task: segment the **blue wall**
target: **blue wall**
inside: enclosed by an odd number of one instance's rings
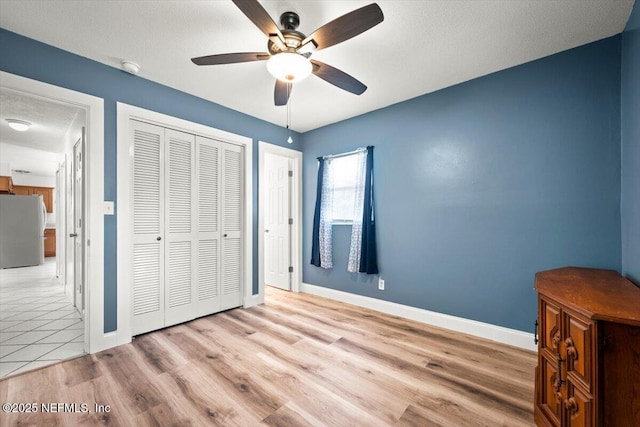
[[[640,76],[640,2],[636,2],[625,31],[622,35],[621,119],[622,151],[621,217],[622,225],[622,269],[624,274],[640,285]]]
[[[257,188],[258,173],[257,141],[261,140],[299,150],[300,134],[294,133],[294,145],[284,143],[289,133],[285,129],[205,100],[142,78],[130,75],[117,69],[53,47],[0,28],[0,70],[103,98],[104,102],[105,173],[104,200],[116,200],[116,102],[121,102],[253,138],[254,158],[253,235],[257,236]],[[105,234],[104,261],[105,280],[104,293],[105,333],[117,329],[116,256],[117,247],[116,236],[116,216],[105,216],[104,230]],[[254,261],[253,290],[257,294],[257,239],[254,238],[253,257]]]
[[[304,150],[304,282],[522,330],[530,330],[535,314],[536,301],[532,286],[535,271],[569,265],[622,269],[633,278],[640,276],[640,217],[638,101],[638,17],[637,6],[625,34],[525,64],[294,137],[293,148]],[[122,102],[251,137],[254,141],[254,172],[257,171],[257,139],[283,144],[288,132],[282,128],[204,100],[38,42],[0,29],[1,70],[104,98],[105,104],[105,200],[116,199],[116,102]],[[364,145],[376,145],[376,204],[379,262],[387,290],[377,291],[377,277],[346,273],[350,226],[334,226],[334,270],[326,271],[309,265],[317,167],[316,156],[342,152]],[[116,329],[116,217],[105,217],[105,332]],[[257,292],[257,239],[254,239],[254,292]],[[257,208],[257,173],[254,173],[254,204]],[[253,210],[254,237],[257,233],[257,209]],[[620,144],[622,131],[622,188]]]
[[[621,270],[620,208],[620,36],[615,36],[401,103],[304,134],[304,282],[521,330],[532,330],[536,312],[536,296],[532,288],[536,271],[571,265]],[[386,281],[386,291],[377,291],[377,278],[346,272],[350,226],[334,226],[334,270],[323,270],[309,264],[318,156],[348,151],[366,145],[375,145],[376,213],[380,274]]]

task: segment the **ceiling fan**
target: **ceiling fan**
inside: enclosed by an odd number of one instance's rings
[[[268,38],[267,47],[269,52],[253,52],[218,54],[192,58],[192,62],[197,65],[216,65],[267,60],[268,71],[277,78],[275,86],[274,99],[276,106],[287,105],[293,83],[302,80],[312,73],[325,81],[353,94],[360,95],[367,89],[365,85],[345,72],[319,61],[309,59],[313,51],[323,49],[345,41],[366,31],[383,21],[383,13],[379,6],[373,3],[348,13],[322,26],[308,36],[296,30],[300,22],[299,16],[294,12],[285,12],[280,16],[281,30],[257,0],[231,0]]]

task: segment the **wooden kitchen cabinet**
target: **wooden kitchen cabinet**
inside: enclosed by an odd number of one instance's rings
[[[33,195],[42,195],[46,208],[47,213],[53,213],[53,188],[39,187],[33,187]]]
[[[13,185],[12,178],[9,176],[0,176],[0,194],[13,194]]]
[[[44,257],[52,257],[56,256],[56,229],[46,228],[44,234],[45,239],[44,242]]]
[[[534,416],[537,426],[588,426],[635,427],[640,426],[640,288],[614,271],[569,267],[537,273],[534,286],[538,294],[538,318],[540,334],[538,344],[538,366],[536,370]]]
[[[33,194],[32,189],[32,187],[20,186],[14,186],[13,189],[13,194],[18,195],[31,195]]]
[[[46,208],[47,213],[53,213],[53,188],[47,187],[42,187],[24,186],[15,185],[13,188],[13,194],[20,195],[42,195]]]

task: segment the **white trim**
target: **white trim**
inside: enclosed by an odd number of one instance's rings
[[[85,352],[94,353],[114,345],[108,334],[104,333],[104,221],[102,206],[104,198],[104,99],[5,72],[0,71],[0,86],[36,96],[73,105],[86,110],[87,139],[85,157],[89,172],[86,178],[85,192],[86,208],[85,228],[87,239],[85,243],[85,325]]]
[[[530,333],[472,320],[431,311],[373,298],[349,293],[310,284],[302,283],[300,291],[306,293],[323,297],[357,306],[366,308],[420,322],[506,344],[532,351],[537,351],[537,347],[534,343],[534,335]]]
[[[264,293],[262,294],[257,294],[249,296],[245,296],[243,308],[248,308],[257,305],[264,304]]]
[[[273,154],[288,158],[292,160],[293,166],[292,199],[291,201],[293,208],[292,245],[291,250],[292,258],[291,262],[294,269],[291,286],[292,292],[299,292],[302,281],[302,230],[301,226],[302,218],[302,159],[303,153],[299,151],[261,141],[260,140],[258,145],[259,159],[259,163],[258,167],[259,177],[259,183],[264,183],[266,179],[264,175],[265,171],[265,153]],[[266,202],[265,185],[259,185],[258,218],[258,295],[264,303],[264,289],[265,285],[264,276],[264,210],[262,207]]]
[[[129,180],[131,168],[131,156],[128,139],[130,119],[133,119],[221,141],[243,146],[245,157],[245,181],[244,266],[243,302],[245,307],[253,301],[252,289],[253,275],[253,226],[252,222],[253,214],[253,142],[251,138],[231,133],[204,125],[118,102],[117,107],[117,177],[118,181],[117,192],[117,236],[118,242],[117,259],[118,319],[117,345],[131,342],[131,277],[127,273],[131,268],[131,252],[130,237],[132,233],[132,214],[130,204],[121,202],[130,200],[130,191]]]

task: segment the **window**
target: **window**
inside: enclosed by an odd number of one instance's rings
[[[333,268],[332,251],[332,224],[351,224],[351,240],[347,270],[352,273],[378,274],[374,211],[373,180],[373,145],[349,153],[318,157],[318,175],[313,226],[311,264],[326,269]]]
[[[331,217],[333,224],[352,224],[354,211],[355,199],[356,177],[358,169],[358,156],[354,154],[338,157],[330,160],[329,166],[331,169],[331,173],[333,180],[333,208],[331,213]]]

